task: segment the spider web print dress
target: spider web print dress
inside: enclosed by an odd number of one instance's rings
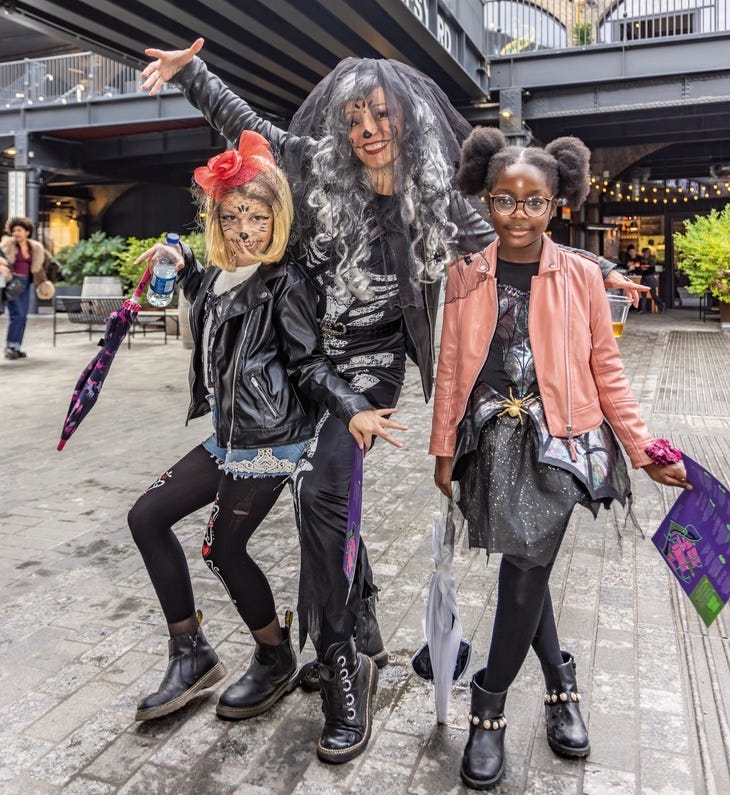
[[[503,553],[521,569],[548,565],[555,558],[575,504],[583,505],[597,515],[601,503],[607,508],[615,498],[623,504],[630,495],[630,481],[622,453],[608,423],[574,438],[578,461],[572,461],[567,440],[550,436],[539,391],[528,333],[529,289],[529,278],[537,273],[537,266],[497,262],[498,320],[489,354],[470,397],[457,434],[453,479],[460,482],[459,506],[468,523],[470,546]]]

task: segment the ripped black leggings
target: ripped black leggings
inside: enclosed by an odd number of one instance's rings
[[[522,666],[531,644],[542,664],[557,665],[562,664],[562,659],[548,583],[553,564],[543,567],[538,566],[524,570],[503,558],[500,565],[497,607],[484,685],[488,691],[498,693],[508,689]]]
[[[214,502],[204,539],[202,552],[206,564],[221,580],[243,620],[251,631],[256,631],[270,624],[276,617],[274,598],[266,576],[246,551],[248,541],[276,502],[287,476],[232,478],[219,470],[216,462],[202,446],[198,446],[165,472],[137,501],[128,514],[129,527],[142,556],[168,623],[173,624],[189,618],[195,613],[195,603],[185,553],[171,527],[182,518]]]

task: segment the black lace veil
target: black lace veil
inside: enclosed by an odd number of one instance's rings
[[[422,284],[441,280],[450,263],[458,254],[460,232],[474,222],[474,211],[467,202],[455,202],[453,182],[462,144],[472,129],[433,80],[410,66],[393,60],[345,58],[315,87],[294,116],[288,132],[311,139],[310,157],[303,169],[289,169],[301,239],[310,265],[334,273],[334,290],[366,300],[370,297],[371,268],[382,267],[397,278],[398,288],[389,301],[403,306],[422,305]],[[385,168],[392,191],[378,192],[369,171],[357,156],[350,141],[350,120],[345,110],[373,95],[380,88],[387,104],[387,115],[396,141],[395,154]]]

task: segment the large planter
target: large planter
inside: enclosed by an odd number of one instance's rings
[[[730,302],[720,301],[719,304],[720,319],[721,325],[723,331],[730,331]]]
[[[44,314],[51,314],[53,310],[53,303],[52,299],[44,300],[39,300],[36,294],[35,287],[31,282],[29,289],[29,315]],[[81,293],[81,285],[54,284],[56,295],[67,296],[79,296]]]

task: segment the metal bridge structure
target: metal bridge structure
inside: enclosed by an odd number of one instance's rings
[[[109,0],[0,0],[0,35],[22,28],[89,52],[22,60],[17,75],[0,63],[0,150],[14,152],[12,161],[0,159],[0,166],[28,172],[29,203],[32,210],[39,190],[72,190],[74,185],[130,181],[187,185],[192,168],[225,144],[175,90],[165,91],[153,101],[139,90],[138,70],[145,64],[145,47],[182,48],[201,35],[207,39],[203,54],[210,67],[265,116],[284,126],[307,93],[340,59],[350,55],[393,58],[408,62],[432,77],[472,123],[493,124],[517,140],[548,140],[561,134],[577,134],[591,147],[596,174],[612,179],[688,180],[730,174],[730,38],[727,0],[434,0],[207,0],[120,2]]]

